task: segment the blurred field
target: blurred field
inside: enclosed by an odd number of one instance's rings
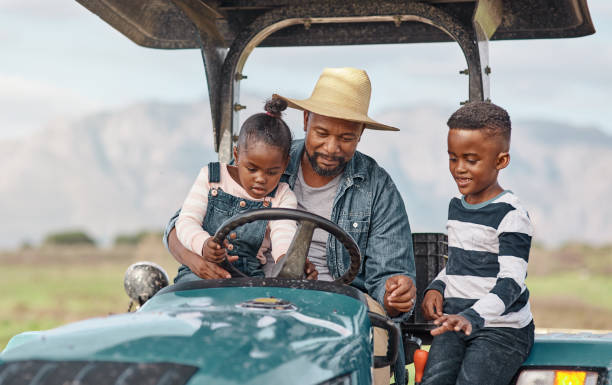
[[[135,262],[145,260],[160,264],[167,272],[172,280],[179,266],[162,246],[160,237],[147,237],[135,246],[124,246],[106,249],[89,246],[47,246],[8,252],[0,252],[0,309],[0,348],[2,350],[12,336],[23,331],[48,329],[65,323],[82,319],[127,311],[129,300],[123,289],[123,279],[125,271],[129,265]]]
[[[178,266],[163,247],[159,237],[147,237],[135,246],[126,246],[104,249],[91,246],[69,247],[51,246],[0,253],[1,276],[0,285],[0,350],[12,336],[23,331],[48,329],[72,321],[126,311],[129,301],[123,290],[123,273],[131,263],[142,260],[153,261],[163,266],[172,279]],[[537,327],[558,328],[612,329],[612,246],[596,248],[580,245],[568,245],[558,250],[547,250],[535,247],[532,251],[528,281],[531,294],[531,303]]]
[[[612,329],[612,246],[608,245],[599,247],[580,244],[569,244],[555,250],[548,250],[537,247],[532,249],[529,264],[529,275],[527,279],[527,284],[531,294],[530,303],[537,327],[549,328]]]

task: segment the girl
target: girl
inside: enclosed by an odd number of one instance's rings
[[[262,246],[265,238],[269,238],[272,249],[271,253],[275,263],[285,255],[296,229],[295,221],[256,221],[239,227],[229,234],[223,245],[216,243],[212,236],[226,219],[244,211],[266,207],[297,208],[297,202],[294,194],[286,183],[278,183],[288,163],[292,137],[291,133],[287,125],[281,118],[282,111],[286,109],[287,103],[279,98],[266,101],[264,113],[258,113],[248,118],[242,125],[234,152],[235,166],[221,163],[211,163],[201,170],[184,203],[176,223],[177,235],[184,247],[212,262],[221,262],[226,256],[228,252],[239,257],[233,264],[237,269],[249,276],[264,276],[262,266],[265,262]],[[187,266],[182,265],[174,282],[199,279]]]

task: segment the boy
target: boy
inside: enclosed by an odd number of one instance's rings
[[[464,105],[451,116],[447,123],[449,127],[448,140],[449,168],[463,198],[451,199],[447,223],[449,256],[447,265],[427,288],[422,306],[425,317],[433,320],[437,327],[430,333],[434,336],[422,385],[463,384],[481,385],[508,384],[528,354],[533,344],[534,327],[528,301],[529,293],[525,285],[528,258],[533,230],[529,217],[512,191],[502,189],[497,180],[498,173],[508,165],[510,160],[509,151],[511,125],[509,116],[505,110],[489,102],[475,102]]]

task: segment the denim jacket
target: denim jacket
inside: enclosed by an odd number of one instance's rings
[[[410,226],[402,198],[387,172],[383,169],[370,157],[356,151],[353,157],[347,164],[334,201],[330,220],[337,224],[351,235],[358,245],[362,255],[362,261],[359,273],[352,285],[368,294],[382,304],[384,300],[386,278],[400,274],[410,277],[416,286],[415,266]],[[327,260],[331,275],[336,279],[347,270],[350,264],[350,257],[347,251],[338,240],[330,236],[327,243]],[[297,174],[304,149],[304,140],[293,140],[288,166],[281,179],[293,188],[298,175]],[[169,232],[173,229],[178,215],[178,211],[168,224],[163,239],[166,246]],[[397,321],[405,320],[411,312],[400,315]]]
[[[389,277],[400,274],[410,277],[416,286],[415,267],[411,232],[407,214],[400,194],[388,173],[370,157],[356,150],[353,157],[347,164],[334,201],[330,220],[337,224],[351,235],[358,245],[363,256],[359,274],[351,284],[383,304],[386,281]],[[341,276],[350,266],[350,255],[338,240],[330,236],[327,243],[327,258],[330,274],[335,278]],[[295,184],[304,148],[304,140],[293,140],[289,163],[281,181],[288,183],[292,189]],[[405,313],[397,320],[402,320],[411,313]]]

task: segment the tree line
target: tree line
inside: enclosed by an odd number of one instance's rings
[[[97,242],[94,237],[90,236],[85,230],[65,230],[62,231],[51,233],[45,236],[42,243],[44,245],[61,245],[65,246],[78,245],[85,245],[96,246]],[[114,246],[133,246],[139,244],[144,238],[152,236],[159,236],[160,240],[161,240],[162,233],[148,230],[143,230],[135,233],[125,234],[120,234],[115,237],[113,243]]]

